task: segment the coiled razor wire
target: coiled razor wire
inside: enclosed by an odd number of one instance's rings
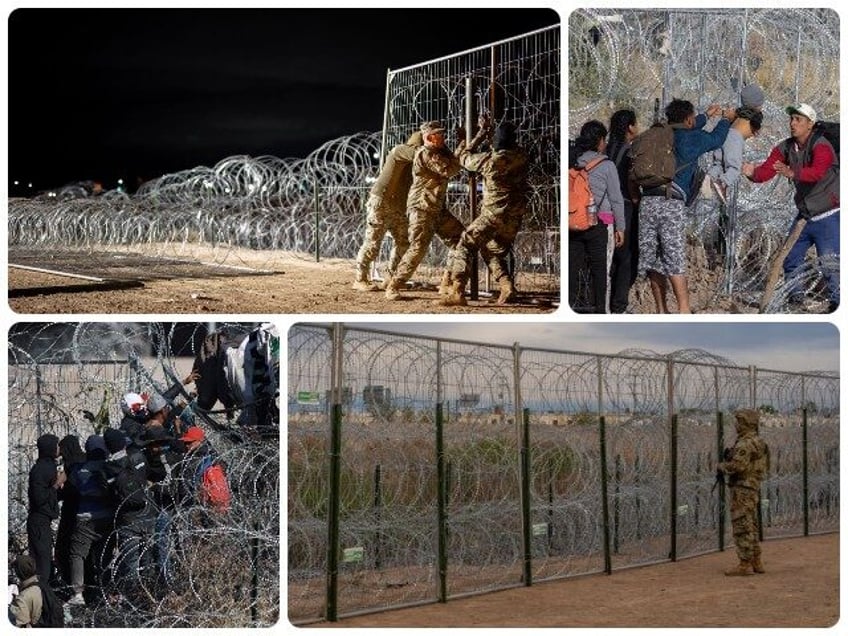
[[[820,120],[839,120],[839,19],[831,9],[652,9],[646,10],[578,9],[569,16],[569,135],[574,139],[583,123],[593,118],[605,122],[619,108],[634,108],[641,131],[654,121],[656,99],[661,111],[672,98],[689,99],[700,113],[711,103],[738,106],[741,87],[753,83],[760,84],[766,96],[761,134],[747,141],[744,161],[761,163],[776,144],[789,136],[787,106],[803,101],[813,105]],[[689,275],[697,305],[708,311],[733,303],[736,310],[750,312],[759,305],[771,262],[780,248],[797,213],[792,185],[779,177],[766,184],[751,184],[744,178],[728,192],[727,206],[701,196],[688,211]],[[805,264],[788,280],[780,281],[764,312],[823,312],[828,300],[821,273],[839,269],[838,256],[821,259],[811,251]],[[787,306],[788,297],[797,282],[806,291],[810,304],[797,310]],[[652,311],[649,292],[636,286],[637,298],[631,298],[633,311]],[[581,297],[577,309],[589,301]]]
[[[101,563],[107,578],[95,592],[96,602],[66,611],[66,627],[255,627],[272,625],[279,620],[279,494],[280,461],[277,439],[263,440],[213,414],[198,422],[225,465],[232,496],[230,510],[222,515],[193,504],[172,510],[171,530],[172,546],[167,582],[156,576],[155,562],[130,575],[134,594],[127,594],[125,585],[116,586],[120,555],[108,555]],[[18,324],[10,331],[8,396],[9,412],[9,439],[8,526],[11,550],[20,553],[26,548],[27,475],[35,460],[35,441],[40,434],[77,435],[82,442],[95,431],[82,412],[103,413],[114,428],[121,419],[118,402],[125,392],[164,391],[175,376],[184,377],[193,364],[193,346],[206,332],[206,327],[198,324],[182,350],[175,354],[176,329],[159,324],[123,323],[85,323],[73,324]],[[236,337],[250,332],[250,324],[219,324]],[[156,551],[152,530],[141,548],[143,562]]]
[[[515,268],[525,289],[559,292],[559,52],[559,26],[491,45],[498,55],[497,76],[490,79],[488,47],[420,65],[413,70],[390,71],[386,100],[386,130],[380,133],[362,132],[326,142],[304,159],[237,156],[225,158],[213,167],[199,167],[163,176],[143,184],[133,196],[112,190],[99,197],[86,196],[83,188],[69,187],[31,199],[14,199],[9,202],[9,248],[71,249],[88,252],[124,250],[162,258],[165,268],[174,257],[218,264],[248,263],[254,266],[271,263],[279,254],[306,259],[335,258],[354,260],[365,236],[365,203],[384,156],[393,145],[404,142],[424,121],[441,118],[449,128],[448,145],[454,149],[459,142],[454,129],[464,123],[464,89],[466,78],[476,78],[477,113],[491,113],[486,101],[490,93],[498,108],[496,123],[505,117],[517,123],[519,143],[530,153],[531,165],[529,209],[513,249]],[[462,174],[449,184],[448,208],[465,224],[471,221],[468,178]],[[445,246],[435,240],[419,274],[424,278],[438,275],[447,255]],[[391,244],[387,240],[379,260],[387,262]]]
[[[827,372],[794,373],[744,367],[704,350],[686,349],[665,355],[639,348],[608,355],[502,346],[413,336],[344,325],[341,340],[341,367],[332,372],[337,355],[331,328],[297,324],[288,331],[288,600],[290,621],[305,622],[324,617],[327,594],[328,517],[333,495],[329,488],[331,413],[334,392],[341,396],[339,478],[338,615],[437,600],[443,570],[447,597],[522,585],[526,561],[521,501],[525,467],[530,507],[528,528],[532,580],[538,581],[603,571],[605,539],[601,475],[606,468],[611,568],[615,569],[668,560],[671,526],[672,474],[676,477],[676,557],[690,556],[732,545],[729,518],[721,534],[719,490],[713,490],[721,429],[725,447],[735,440],[734,410],[755,405],[761,412],[760,432],[771,448],[772,468],[763,490],[764,537],[803,536],[807,516],[809,532],[837,531],[839,518],[839,377]],[[439,564],[439,491],[444,492],[444,563]],[[804,423],[806,427],[808,492],[805,497],[802,465]],[[528,447],[523,446],[524,409],[528,409]],[[604,417],[606,455],[602,457],[600,416]]]

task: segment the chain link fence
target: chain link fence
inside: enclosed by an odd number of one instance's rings
[[[715,487],[715,467],[722,450],[735,439],[734,409],[757,406],[762,416],[760,430],[771,449],[772,469],[761,491],[762,533],[765,539],[839,530],[839,376],[828,373],[793,373],[738,366],[701,350],[682,350],[666,356],[636,349],[611,356],[416,337],[348,326],[294,325],[288,335],[288,610],[293,623],[430,602],[541,581],[684,558],[733,546],[723,486]]]

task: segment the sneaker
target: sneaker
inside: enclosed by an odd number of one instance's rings
[[[82,593],[78,592],[71,597],[66,603],[67,605],[76,606],[81,606],[85,605],[85,601]]]

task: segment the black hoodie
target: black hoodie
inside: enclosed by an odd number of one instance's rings
[[[58,495],[57,490],[53,487],[57,473],[57,453],[59,446],[59,438],[51,434],[44,434],[37,439],[38,459],[29,474],[28,492],[29,513],[31,517],[36,517],[46,521],[58,518],[59,514]]]

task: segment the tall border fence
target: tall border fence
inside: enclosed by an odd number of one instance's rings
[[[409,67],[388,71],[383,134],[383,153],[398,143],[403,143],[424,121],[441,120],[447,127],[447,146],[454,149],[461,140],[456,137],[456,127],[468,125],[467,116],[473,114],[471,123],[475,126],[477,114],[488,114],[494,123],[509,121],[517,126],[519,143],[528,153],[530,160],[530,197],[528,211],[513,249],[515,271],[522,276],[542,276],[558,291],[560,256],[560,155],[561,53],[559,24],[464,52]],[[449,184],[448,204],[451,212],[466,224],[475,217],[470,194],[476,185],[466,176],[460,175]],[[445,249],[432,249],[424,265],[441,265],[444,261]],[[388,261],[388,246],[381,257]]]
[[[200,166],[159,177],[142,185],[133,196],[115,191],[91,198],[82,187],[66,187],[29,199],[9,200],[8,231],[10,260],[17,264],[44,267],[39,255],[46,249],[72,260],[96,254],[144,253],[148,271],[171,272],[177,259],[199,262],[205,266],[273,263],[276,253],[317,261],[328,258],[355,259],[365,234],[367,193],[379,173],[380,160],[392,146],[403,141],[426,120],[441,119],[449,128],[448,145],[452,150],[458,143],[454,129],[464,123],[466,98],[470,95],[475,113],[489,113],[496,123],[508,118],[518,126],[518,141],[529,153],[531,162],[529,210],[512,250],[518,285],[537,291],[560,292],[560,31],[557,25],[469,51],[387,73],[384,131],[356,133],[327,142],[304,158],[229,156],[210,167]],[[476,190],[467,177],[458,177],[449,184],[448,206],[465,224],[473,218],[469,200]],[[417,278],[436,278],[434,267],[443,265],[447,250],[436,240]],[[385,265],[390,248],[388,240],[380,259]]]
[[[569,15],[568,64],[569,136],[573,139],[587,120],[596,119],[608,123],[611,114],[622,107],[635,110],[640,130],[648,128],[672,98],[688,99],[702,113],[709,104],[738,105],[741,87],[755,82],[765,93],[761,133],[746,142],[744,161],[761,163],[776,144],[790,136],[785,107],[802,102],[813,104],[820,120],[840,120],[840,54],[839,15],[830,8],[761,8],[577,9]],[[701,196],[688,210],[690,279],[697,305],[709,304],[711,310],[722,300],[732,299],[739,308],[756,311],[767,279],[769,266],[780,248],[797,213],[791,181],[775,178],[765,184],[750,184],[744,178],[728,191],[727,204]],[[821,272],[838,268],[838,259],[811,256],[789,281],[781,281],[766,309],[767,313],[786,312],[789,292],[797,283],[819,302],[814,313],[826,306],[826,294],[822,291]],[[581,310],[592,306],[585,288],[574,307]],[[636,287],[641,297],[649,299],[647,288]]]
[[[293,325],[288,334],[288,606],[289,620],[295,624],[410,605],[439,602],[470,594],[678,559],[732,547],[725,486],[716,484],[715,467],[723,448],[735,440],[734,409],[755,406],[761,413],[760,433],[771,449],[771,470],[761,489],[762,537],[768,539],[838,531],[839,523],[839,376],[827,373],[796,373],[739,366],[700,350],[683,350],[667,356],[631,350],[614,356],[398,335],[360,327]]]

